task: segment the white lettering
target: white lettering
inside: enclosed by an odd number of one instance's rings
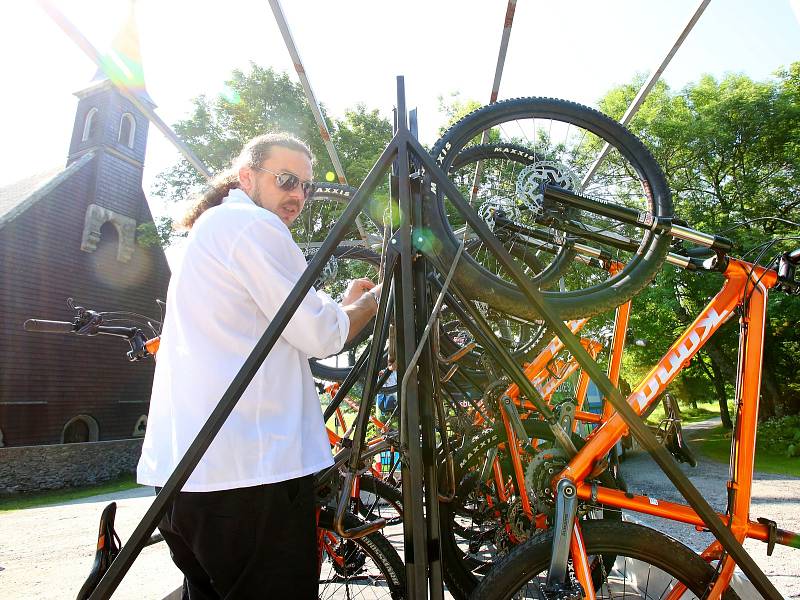
[[[645,384],[642,390],[632,394],[632,401],[642,409],[647,405],[649,400],[654,397],[662,385],[666,385],[674,375],[699,347],[704,340],[710,336],[714,329],[724,321],[730,311],[724,310],[721,314],[711,307],[706,317],[700,320],[695,328],[686,336],[686,340],[675,348],[666,358],[669,368],[667,368],[662,364]],[[701,329],[703,333],[698,333]]]

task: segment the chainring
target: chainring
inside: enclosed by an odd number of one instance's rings
[[[347,578],[359,574],[363,569],[366,562],[366,554],[351,540],[342,540],[334,550],[334,556],[331,557],[332,566],[337,575]],[[339,561],[343,558],[343,562]]]
[[[559,448],[548,447],[544,448],[540,447],[526,467],[525,478],[526,487],[537,512],[545,514],[550,518],[554,514],[555,504],[555,491],[552,487],[552,479],[568,464],[567,454]]]

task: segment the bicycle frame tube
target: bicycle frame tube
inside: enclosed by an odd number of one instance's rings
[[[628,404],[639,414],[660,395],[715,331],[731,317],[732,312],[754,288],[753,281],[759,281],[765,289],[773,286],[776,282],[777,273],[739,260],[731,259],[724,273],[726,280],[722,288],[695,320],[670,348],[666,354],[635,388],[627,400]],[[597,460],[608,452],[626,432],[627,426],[620,414],[615,413],[597,429],[585,446],[571,461],[559,476],[581,481],[588,476]]]
[[[631,309],[631,302],[630,300],[616,308],[614,333],[609,361],[608,372],[608,377],[615,386],[619,389],[619,378],[621,366],[622,356],[627,334],[627,330]],[[603,414],[604,420],[609,419],[614,411],[613,406],[608,402],[604,402],[603,407]]]
[[[748,538],[800,548],[800,537],[797,533],[771,528],[766,524],[749,520],[759,398],[768,289],[776,284],[777,274],[773,271],[753,266],[743,261],[731,260],[725,272],[726,282],[721,290],[627,400],[639,413],[659,395],[738,305],[747,308],[740,320],[739,366],[736,391],[736,398],[739,409],[731,457],[731,475],[728,485],[730,496],[730,515],[718,514],[720,520],[728,526],[739,543]],[[578,498],[600,502],[605,505],[630,510],[702,527],[704,523],[698,514],[689,506],[648,497],[625,494],[619,491],[590,485],[582,481],[578,486]],[[606,429],[601,428],[564,471],[581,472],[615,443],[626,427],[619,427],[620,417],[614,414]],[[708,598],[719,598],[729,586],[736,564],[729,554],[722,555],[722,546],[715,540],[702,555],[708,561],[723,558],[718,574]]]
[[[564,348],[563,342],[556,336],[548,345],[532,362],[525,366],[524,371],[526,377],[532,381],[535,376],[546,368],[547,364],[552,360],[554,356]],[[580,319],[567,322],[566,324],[573,333],[577,334],[587,323],[589,319]],[[512,383],[506,391],[506,395],[513,398],[519,396],[519,387]]]

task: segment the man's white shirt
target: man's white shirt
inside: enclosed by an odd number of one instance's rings
[[[162,487],[251,352],[306,267],[306,261],[284,223],[276,215],[254,204],[242,190],[232,190],[220,206],[207,210],[192,227],[181,262],[173,269],[167,297],[167,310],[157,360],[146,433],[137,472],[138,482]],[[349,332],[349,319],[339,305],[323,293],[310,290],[182,490],[201,493],[277,482],[309,474],[334,464],[322,416],[319,399],[308,364],[308,357],[325,357],[341,351]]]

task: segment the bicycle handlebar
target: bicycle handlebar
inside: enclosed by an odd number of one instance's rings
[[[25,331],[33,332],[54,333],[62,334],[69,333],[73,333],[75,330],[75,325],[71,322],[34,319],[29,319],[24,322],[23,327]]]
[[[34,319],[29,319],[24,322],[23,327],[25,331],[34,332],[63,334],[78,333],[80,327],[72,322]],[[136,335],[138,329],[135,327],[107,326],[99,325],[92,328],[86,335],[102,334],[130,338]]]

